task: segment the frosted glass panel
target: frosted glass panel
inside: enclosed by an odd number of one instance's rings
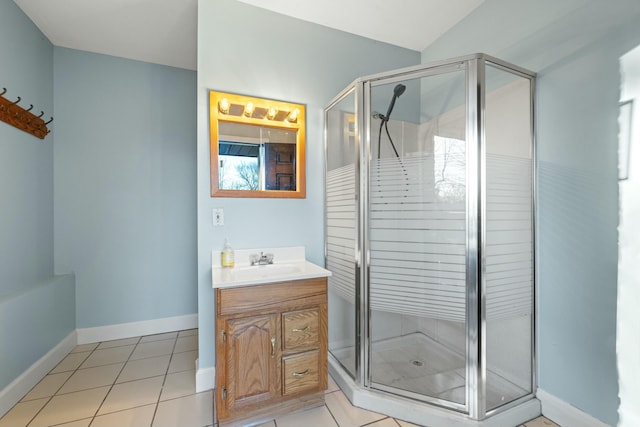
[[[532,93],[536,75],[495,58],[479,54],[358,79],[346,97],[326,109],[326,230],[327,266],[334,274],[329,280],[329,345],[332,369],[337,369],[342,381],[354,380],[353,398],[370,411],[380,410],[368,396],[394,396],[394,401],[420,413],[429,411],[425,403],[460,412],[469,420],[482,420],[533,398],[535,386],[534,187],[535,182]],[[424,421],[415,412],[414,423]]]
[[[329,350],[350,374],[354,378],[356,366],[356,321],[355,299],[356,291],[355,258],[356,236],[356,184],[355,165],[356,153],[355,100],[353,91],[326,112],[327,147],[326,156],[327,169],[326,178],[326,245],[327,251],[326,266],[332,273],[328,280],[329,304]]]
[[[463,69],[451,72],[372,87],[373,111],[387,111],[384,115],[374,115],[371,124],[371,140],[369,230],[370,258],[369,289],[371,316],[371,377],[374,384],[430,398],[464,404],[466,400],[466,346],[465,322],[466,310],[465,256],[466,246],[466,209],[465,74]]]
[[[529,80],[489,66],[486,70],[487,91],[485,100],[486,124],[486,294],[487,411],[532,392],[532,385],[533,265],[533,222],[532,189],[533,177],[530,84]]]

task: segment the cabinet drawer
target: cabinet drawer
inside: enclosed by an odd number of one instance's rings
[[[319,350],[313,350],[304,353],[288,356],[283,358],[283,395],[289,395],[311,389],[318,388],[319,384],[319,375],[318,371],[319,361]]]
[[[308,309],[284,313],[282,315],[282,322],[283,350],[292,350],[308,348],[317,348],[319,345],[319,308]]]
[[[304,306],[326,303],[326,293],[327,279],[323,277],[309,279],[275,283],[269,284],[216,289],[216,295],[217,315],[226,315],[256,311],[264,312],[285,310],[289,307]]]

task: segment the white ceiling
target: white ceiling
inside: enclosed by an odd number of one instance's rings
[[[197,0],[13,0],[17,4],[54,45],[69,48],[195,70],[197,50]]]
[[[58,46],[195,70],[197,62],[197,0],[14,0],[54,45]],[[289,0],[238,0],[245,3],[354,34],[418,51],[423,49],[481,4],[484,0],[326,0],[319,1]]]
[[[239,1],[304,20],[365,37],[418,51],[422,51],[430,44],[481,4],[484,0],[328,0],[315,1],[291,0],[239,0]]]

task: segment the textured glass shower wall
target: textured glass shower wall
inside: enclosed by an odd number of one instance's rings
[[[481,419],[530,399],[535,388],[534,361],[534,241],[533,74],[483,54],[361,78],[326,108],[326,265],[334,274],[329,283],[329,346],[332,357],[359,387],[432,403]]]
[[[358,276],[356,268],[357,257],[356,250],[357,205],[356,190],[358,183],[356,170],[357,162],[357,140],[355,88],[345,93],[325,115],[325,181],[326,201],[325,250],[326,266],[333,274],[329,277],[328,296],[328,316],[330,320],[331,336],[329,343],[329,350],[351,376],[355,378],[357,358],[356,347],[356,300]]]
[[[370,94],[372,114],[368,125],[371,156],[368,171],[369,195],[366,227],[369,255],[368,291],[369,299],[369,384],[373,388],[454,407],[463,411],[466,400],[466,236],[466,69],[462,64],[396,78],[379,79],[364,87]]]
[[[484,112],[485,138],[484,159],[483,212],[485,235],[483,239],[485,259],[484,270],[482,276],[485,299],[486,356],[486,407],[489,411],[518,398],[532,392],[534,311],[533,174],[532,106],[531,99],[532,83],[529,79],[488,63],[485,72],[486,90]]]

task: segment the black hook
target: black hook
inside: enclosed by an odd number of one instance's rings
[[[18,97],[17,101],[14,102],[10,104],[10,106],[15,105],[16,105],[21,101],[21,97]]]
[[[40,118],[45,114],[43,113],[45,112],[41,111],[40,115],[36,116],[39,118]]]
[[[32,110],[33,108],[33,104],[30,104],[30,106],[26,111],[28,112]]]
[[[51,117],[49,121],[44,123],[46,125],[47,125],[53,121],[53,117]]]
[[[0,96],[4,95],[7,91],[7,89],[3,87],[3,91],[4,92],[0,93]]]

